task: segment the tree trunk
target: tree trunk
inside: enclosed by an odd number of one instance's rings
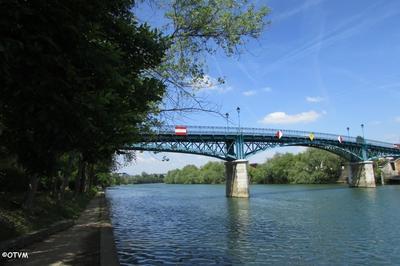
[[[51,178],[51,196],[54,198],[58,197],[57,196],[58,185],[59,175],[58,173],[54,174],[53,174]]]
[[[66,167],[64,174],[63,172],[63,177],[61,186],[59,196],[59,200],[62,201],[64,200],[65,190],[68,184],[69,178],[69,177],[71,174],[73,160],[73,156],[71,155],[69,155],[68,158],[67,169]]]
[[[86,164],[87,166],[86,162],[82,161],[81,171],[81,175],[80,184],[79,192],[82,193],[86,192]]]
[[[94,180],[94,164],[90,164],[89,166],[88,164],[88,180],[89,178],[88,186],[88,190],[90,190],[92,188]]]
[[[78,171],[77,175],[75,179],[75,190],[74,194],[77,195],[80,191],[81,185],[81,181],[83,169],[83,160],[81,156],[79,157],[78,166]]]
[[[27,209],[31,209],[33,206],[34,197],[37,190],[37,189],[39,178],[37,174],[34,174],[30,176],[29,187],[25,201],[23,205],[23,208],[29,210]]]

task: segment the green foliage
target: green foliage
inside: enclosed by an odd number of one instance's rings
[[[382,176],[383,171],[382,170],[385,165],[389,163],[390,162],[386,159],[381,159],[374,161],[374,166],[373,168],[375,177],[377,178],[381,178]]]
[[[283,184],[287,183],[298,184],[310,184],[329,183],[336,182],[340,175],[343,159],[326,151],[309,148],[305,152],[295,155],[290,153],[282,154],[277,154],[272,158],[261,164],[256,167],[249,166],[249,173],[252,183],[263,184]],[[169,171],[165,177],[164,182],[170,184],[219,184],[225,182],[225,167],[223,163],[215,162],[210,162],[200,168],[193,165],[186,166],[182,169],[177,169]]]
[[[0,191],[4,191],[21,192],[27,190],[29,181],[25,173],[23,168],[19,165],[18,165],[16,157],[10,154],[4,147],[0,147]]]
[[[169,88],[164,101],[165,105],[163,110],[173,111],[202,110],[207,109],[196,95],[197,89],[202,87],[213,86],[224,82],[221,76],[216,81],[207,79],[206,54],[214,54],[221,49],[228,56],[241,53],[243,47],[249,39],[254,39],[259,37],[268,23],[264,18],[271,12],[267,7],[261,4],[259,8],[245,0],[183,0],[161,1],[155,0],[155,5],[161,10],[165,10],[164,17],[165,24],[161,26],[168,35],[170,45],[162,64],[152,75],[165,79]]]
[[[213,1],[203,0],[176,0],[171,2],[169,9],[164,16],[172,22],[173,32],[170,36],[172,40],[172,45],[168,52],[170,60],[174,60],[173,66],[179,67],[180,73],[197,75],[202,73],[200,60],[200,56],[202,52],[215,53],[218,47],[222,48],[228,56],[237,52],[238,47],[245,43],[246,38],[255,38],[259,37],[266,23],[263,18],[269,13],[268,8],[264,6],[257,10],[254,5],[250,4],[245,0],[217,0]]]
[[[200,183],[215,184],[217,184],[225,182],[226,177],[225,176],[225,168],[223,163],[208,162],[208,163],[201,167],[200,170]]]
[[[181,169],[172,170],[168,172],[163,181],[168,184],[219,184],[225,182],[225,175],[224,170],[225,172],[224,164],[220,162],[209,162],[200,168],[193,165],[188,165]]]
[[[140,175],[136,175],[132,176],[125,174],[112,174],[114,182],[113,185],[119,185],[136,184],[157,183],[163,183],[164,175],[160,174],[149,174],[143,171]]]
[[[341,158],[328,152],[321,150],[309,148],[305,152],[294,155],[289,153],[283,154],[277,154],[272,158],[263,164],[259,164],[257,168],[250,168],[250,174],[252,182],[262,184],[282,183],[303,184],[333,183],[339,178],[343,161]]]
[[[2,92],[0,100],[0,123],[2,127],[0,143],[16,154],[19,161],[30,174],[53,174],[56,160],[65,152],[76,151],[82,153],[85,161],[92,162],[110,157],[118,148],[136,139],[139,128],[162,98],[164,87],[160,81],[143,74],[143,70],[155,68],[161,61],[167,45],[159,32],[150,30],[147,25],[138,25],[131,11],[134,1],[85,1],[77,3],[68,1],[14,1],[2,2],[0,10],[1,39],[0,44],[0,71]]]
[[[172,23],[161,32],[139,23],[132,11],[134,0],[62,1],[24,1],[13,0],[0,2],[0,88],[0,149],[6,151],[6,158],[11,160],[14,165],[0,166],[0,185],[4,188],[18,190],[29,188],[25,207],[29,207],[37,188],[42,191],[49,191],[53,197],[62,199],[67,187],[82,192],[97,185],[105,187],[122,181],[111,173],[115,167],[115,154],[119,153],[121,148],[137,140],[139,131],[144,131],[155,122],[162,99],[171,99],[179,105],[179,95],[175,97],[165,93],[167,84],[174,84],[180,88],[190,86],[204,78],[204,53],[213,53],[222,48],[227,55],[231,55],[250,38],[258,38],[266,23],[263,18],[270,12],[266,7],[257,8],[243,0],[193,0],[189,1],[175,0],[167,3],[165,18]],[[210,165],[202,169],[188,167],[182,170],[190,179],[178,175],[174,182],[205,183],[223,183],[223,167]],[[194,91],[180,90],[182,94],[193,96]]]

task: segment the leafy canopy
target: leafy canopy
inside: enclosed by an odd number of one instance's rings
[[[86,161],[94,161],[108,157],[118,148],[133,141],[137,135],[138,130],[147,119],[150,111],[155,112],[158,102],[162,99],[165,87],[158,79],[145,75],[144,71],[157,67],[161,62],[167,45],[165,40],[158,31],[152,30],[146,25],[139,25],[131,11],[133,1],[124,0],[110,1],[105,0],[87,1],[27,1],[14,0],[1,2],[0,11],[0,66],[1,88],[0,105],[1,145],[6,147],[15,154],[29,172],[43,174],[51,171],[57,157],[68,151],[77,151],[83,154]]]

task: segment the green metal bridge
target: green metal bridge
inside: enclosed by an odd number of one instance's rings
[[[368,161],[384,157],[400,157],[400,146],[397,144],[365,139],[361,137],[352,137],[343,135],[291,130],[255,128],[221,127],[197,126],[161,126],[163,127],[153,128],[150,133],[143,133],[139,142],[133,144],[125,149],[150,151],[184,153],[196,154],[214,157],[227,161],[233,161],[247,158],[252,155],[271,148],[293,146],[302,146],[318,148],[334,153],[346,159],[350,162],[359,162]]]

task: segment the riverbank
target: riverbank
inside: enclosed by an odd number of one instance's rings
[[[97,192],[93,191],[73,197],[73,192],[67,192],[64,199],[61,203],[52,197],[47,193],[39,193],[36,197],[34,206],[32,209],[26,210],[21,207],[24,200],[25,193],[14,193],[4,192],[0,193],[0,242],[29,234],[36,231],[44,229],[58,222],[68,220],[76,220]]]
[[[75,222],[75,225],[64,231],[55,234],[48,237],[43,241],[29,245],[21,249],[12,251],[28,252],[29,259],[16,259],[7,262],[7,265],[108,265],[110,266],[118,264],[111,224],[108,215],[108,209],[104,193],[100,193],[92,199],[86,208]]]

